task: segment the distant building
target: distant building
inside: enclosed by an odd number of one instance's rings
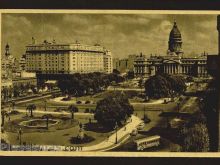
[[[133,71],[134,69],[134,60],[136,59],[136,55],[129,55],[128,58],[121,59],[115,58],[113,60],[113,68],[116,69],[122,73],[125,73],[129,71]]]
[[[59,44],[54,41],[50,43],[45,40],[43,43],[37,44],[34,41],[26,47],[26,71],[36,72],[39,74],[64,74],[83,73],[98,72],[111,73],[113,69],[112,59],[111,52],[103,47],[97,44],[93,46],[88,45],[84,45],[77,42],[72,44]]]
[[[169,36],[168,47],[167,55],[166,56],[158,55],[154,55],[156,56],[151,55],[150,58],[146,58],[146,56],[142,55],[142,54],[135,59],[134,66],[134,71],[136,76],[151,76],[156,74],[157,73],[179,74],[183,74],[192,76],[205,77],[207,76],[207,55],[205,52],[203,55],[195,57],[183,57],[182,41],[181,34],[177,26],[177,22],[174,22],[174,24]]]
[[[5,54],[6,55],[2,56],[1,71],[1,98],[3,102],[8,100],[14,97],[14,90],[17,86],[18,88],[22,86],[25,88],[27,88],[31,86],[31,85],[36,86],[37,86],[37,82],[36,73],[34,73],[26,72],[24,66],[24,59],[23,57],[18,60],[11,55],[10,50],[9,44],[8,43],[5,47]]]
[[[12,81],[13,85],[13,87],[17,86],[15,87],[21,87],[21,86],[25,87],[29,87],[30,89],[30,86],[35,86],[36,88],[37,84],[37,78],[35,77],[17,77],[16,79],[15,77]]]
[[[24,54],[19,60],[19,70],[21,71],[25,71],[26,69],[26,58]]]
[[[5,55],[1,56],[1,78],[4,79],[8,79],[12,78],[13,73],[12,75],[12,73],[13,71],[15,58],[11,55],[10,50],[9,44],[8,43],[5,47]]]

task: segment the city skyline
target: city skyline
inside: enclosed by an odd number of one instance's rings
[[[4,54],[4,48],[7,43],[9,43],[12,56],[19,57],[25,53],[25,46],[31,42],[31,37],[35,37],[36,41],[40,44],[44,39],[51,41],[54,39],[59,43],[73,43],[77,40],[83,44],[94,44],[98,43],[110,50],[112,53],[113,58],[124,58],[131,54],[138,54],[142,52],[147,55],[154,54],[166,55],[169,33],[173,25],[174,20],[176,21],[182,35],[184,56],[198,55],[205,51],[210,54],[217,54],[217,40],[216,15],[189,15],[147,14],[129,14],[55,14],[30,14],[2,14],[2,54]]]

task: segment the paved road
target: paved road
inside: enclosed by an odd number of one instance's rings
[[[111,149],[112,149],[120,145],[129,137],[131,132],[142,122],[144,122],[141,119],[133,115],[131,117],[131,122],[130,122],[120,129],[117,132],[118,143],[116,144],[115,145],[116,139],[116,132],[109,137],[109,138],[102,142],[98,144],[91,146],[85,147],[84,146],[82,151],[105,151]],[[126,130],[125,128],[126,126]]]
[[[114,87],[110,86],[106,89],[109,91],[115,91],[113,90],[122,91],[144,91],[144,89],[138,88],[128,88],[118,87]]]

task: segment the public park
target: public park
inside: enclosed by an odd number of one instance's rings
[[[201,105],[205,98],[203,94],[197,93],[207,91],[211,80],[207,78],[202,80],[191,77],[172,76],[165,74],[153,76],[149,78],[138,78],[122,77],[116,73],[107,76],[98,73],[95,75],[80,75],[76,75],[69,79],[60,79],[55,86],[60,89],[58,93],[49,94],[7,103],[2,110],[2,141],[8,144],[15,145],[46,145],[82,147],[82,151],[136,151],[135,142],[146,137],[159,136],[159,141],[158,146],[148,147],[144,148],[143,151],[189,151],[195,149],[192,142],[198,140],[201,146],[200,150],[207,150],[208,140],[207,129],[204,124],[205,118],[203,114]],[[193,133],[205,136],[203,140],[191,137]]]

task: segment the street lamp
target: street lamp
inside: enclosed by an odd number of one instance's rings
[[[78,93],[76,89],[75,91],[76,103],[77,101],[77,97]]]
[[[115,127],[116,135],[115,144],[119,143],[118,142],[117,132],[118,130],[118,125],[116,121]]]
[[[44,103],[44,107],[45,111],[47,111],[47,107],[46,103],[47,105],[47,100],[45,98]]]
[[[20,146],[22,141],[21,137],[22,133],[22,129],[20,128],[18,132],[19,142]]]
[[[145,104],[144,107],[144,116],[143,117],[145,123],[146,120],[146,113]]]
[[[180,111],[180,102],[177,103],[177,109],[179,113]]]

